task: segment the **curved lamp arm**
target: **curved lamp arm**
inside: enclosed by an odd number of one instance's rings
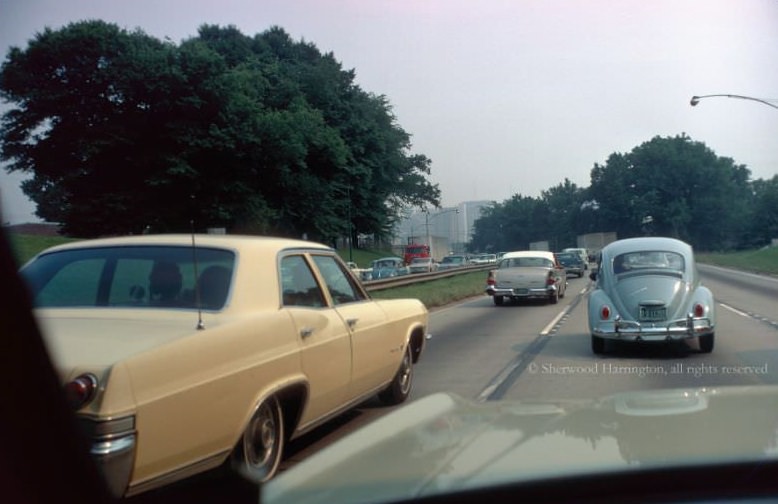
[[[778,105],[771,103],[766,100],[752,97],[740,95],[726,94],[713,94],[711,95],[693,96],[690,102],[691,106],[696,106],[702,98],[717,97],[721,97],[736,98],[754,101],[767,105],[774,108],[778,109]]]

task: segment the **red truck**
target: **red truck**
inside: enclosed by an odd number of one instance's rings
[[[410,264],[413,258],[420,257],[430,257],[430,249],[429,245],[412,243],[405,246],[403,253],[403,259],[406,265]]]

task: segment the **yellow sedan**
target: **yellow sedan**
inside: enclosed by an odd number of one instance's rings
[[[272,478],[281,460],[285,443],[376,394],[389,405],[403,402],[410,394],[414,366],[423,350],[428,328],[428,312],[418,299],[372,300],[352,272],[331,248],[312,242],[274,238],[221,235],[150,235],[74,242],[43,251],[20,270],[31,291],[37,318],[71,404],[92,441],[92,452],[115,495],[133,495],[227,463],[258,482]]]

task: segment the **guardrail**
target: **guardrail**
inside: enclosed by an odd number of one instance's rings
[[[427,273],[412,273],[390,278],[374,280],[363,280],[362,283],[367,291],[375,291],[402,286],[414,284],[458,275],[475,271],[487,271],[496,267],[496,264],[491,264],[475,265],[459,267],[437,272]]]

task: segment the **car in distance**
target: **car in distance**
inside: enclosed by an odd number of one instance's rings
[[[440,271],[458,268],[466,266],[468,263],[467,257],[464,255],[449,255],[442,258],[438,266],[439,271]]]
[[[552,303],[557,303],[559,299],[565,295],[567,283],[567,278],[564,267],[557,261],[554,253],[546,251],[517,251],[506,253],[500,260],[496,269],[491,269],[487,275],[486,295],[492,296],[495,305],[500,306],[507,300],[514,302],[523,299],[544,299]]]
[[[713,350],[716,318],[713,293],[700,282],[692,247],[678,239],[658,237],[643,237],[618,240],[601,249],[597,269],[589,275],[596,283],[588,298],[588,320],[591,337],[592,351],[598,354],[604,352],[607,340],[632,342],[665,343],[697,338],[700,351],[707,353]]]
[[[561,251],[564,252],[570,252],[578,254],[584,264],[584,270],[588,269],[589,258],[590,256],[589,251],[585,248],[566,248]]]
[[[471,259],[471,264],[489,264],[497,262],[497,254],[480,254]]]
[[[384,257],[371,262],[370,275],[372,280],[375,280],[394,277],[409,274],[410,271],[407,265],[405,265],[403,259],[399,257]]]
[[[438,269],[438,265],[432,257],[414,257],[408,267],[410,273],[427,273],[436,272]]]
[[[422,303],[416,299],[372,300],[344,262],[327,246],[299,240],[225,235],[148,235],[76,242],[51,248],[37,255],[20,270],[33,296],[36,316],[75,413],[92,441],[92,452],[114,495],[133,495],[226,463],[257,481],[269,480],[277,470],[285,443],[375,394],[390,405],[405,401],[411,390],[414,364],[423,352],[429,314]]]
[[[556,254],[557,261],[563,266],[568,276],[573,275],[579,278],[582,277],[586,269],[586,264],[582,259],[580,255],[574,252],[562,252]]]
[[[360,280],[364,281],[370,279],[371,270],[368,268],[360,268],[357,263],[352,261],[349,261],[346,263],[349,268]]]

